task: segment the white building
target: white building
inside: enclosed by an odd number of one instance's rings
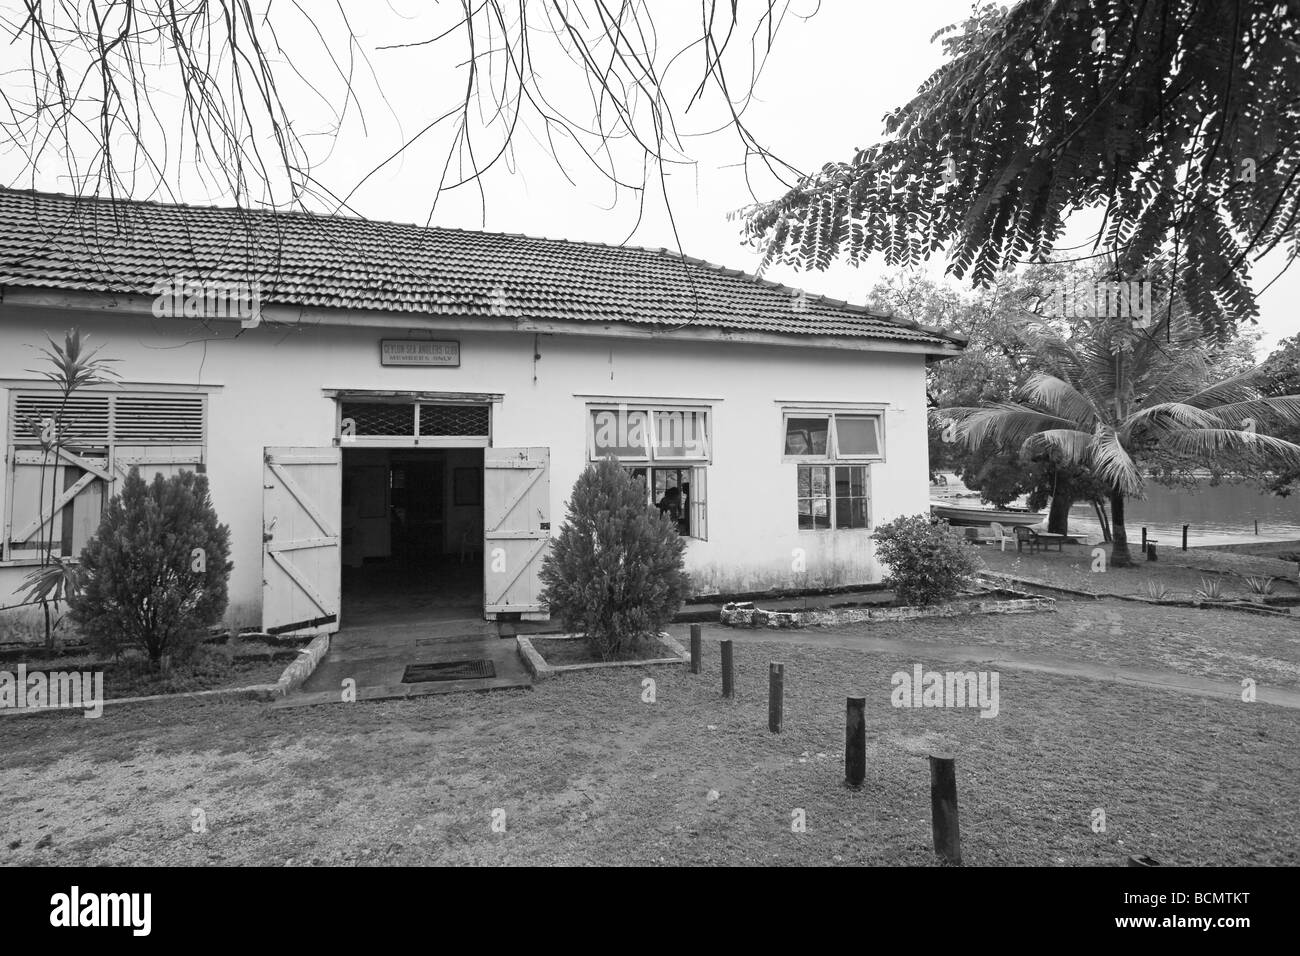
[[[0,191],[0,411],[6,438],[0,600],[14,606],[43,540],[53,534],[56,553],[75,555],[94,532],[104,503],[133,464],[148,473],[190,468],[206,472],[219,516],[233,533],[229,623],[285,630],[333,630],[349,619],[350,603],[434,608],[471,602],[491,615],[539,615],[537,573],[547,539],[558,532],[571,486],[587,462],[611,452],[646,476],[648,500],[677,517],[696,594],[869,583],[881,579],[869,535],[879,522],[928,510],[925,363],[960,350],[963,339],[668,252],[326,217],[108,201]],[[61,496],[42,513],[40,428],[54,406],[38,348],[75,327],[115,363],[116,383],[77,392],[64,421],[73,442],[53,477]]]

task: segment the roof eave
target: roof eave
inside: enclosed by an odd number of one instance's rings
[[[963,345],[952,341],[941,343],[836,334],[820,335],[803,333],[732,329],[688,324],[667,328],[657,324],[595,319],[571,320],[536,319],[523,316],[437,315],[426,313],[264,304],[262,308],[262,322],[268,325],[295,327],[320,325],[391,329],[418,329],[467,332],[502,332],[679,341],[708,341],[807,348],[825,348],[918,354],[939,358],[959,354]],[[138,316],[151,315],[154,297],[7,285],[0,290],[4,306]],[[213,319],[208,321],[236,323],[235,319]]]

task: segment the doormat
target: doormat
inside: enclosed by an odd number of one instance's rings
[[[477,679],[492,678],[496,676],[494,663],[487,659],[469,660],[407,665],[404,672],[401,683],[409,683]]]

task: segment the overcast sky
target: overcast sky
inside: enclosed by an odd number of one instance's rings
[[[565,177],[542,144],[544,129],[535,122],[516,132],[514,153],[484,179],[485,199],[473,185],[445,192],[432,207],[453,128],[438,126],[351,191],[403,141],[454,105],[464,86],[464,40],[385,51],[381,46],[430,38],[453,22],[460,4],[431,5],[425,0],[344,0],[343,7],[376,72],[377,83],[364,78],[355,83],[363,111],[352,108],[337,136],[332,136],[318,97],[287,80],[283,87],[298,128],[315,154],[314,177],[332,194],[351,194],[350,208],[370,218],[476,228],[543,236],[671,248],[730,267],[755,270],[759,256],[741,243],[738,223],[727,216],[752,201],[751,186],[762,200],[780,195],[781,185],[754,162],[742,170],[743,151],[731,131],[687,137],[682,146],[694,164],[669,168],[667,205],[653,178],[642,209],[634,190],[615,190],[571,149],[564,156]],[[794,0],[784,20],[744,120],[759,143],[803,171],[844,159],[880,137],[882,115],[907,101],[942,59],[940,47],[928,39],[938,28],[965,18],[970,0],[928,0],[906,3]],[[824,273],[773,269],[768,277],[832,296],[861,302],[884,267],[878,259],[859,269],[839,265]],[[1261,297],[1262,358],[1281,337],[1299,332],[1300,267],[1278,279]],[[328,52],[300,18],[280,20],[281,43],[293,51],[293,66],[337,102],[339,97]],[[535,44],[536,67],[545,79],[547,97],[581,115],[586,93],[579,70],[547,53],[542,41]],[[685,0],[654,2],[663,62],[698,28],[698,6]],[[348,53],[340,17],[324,3],[309,6],[335,60],[346,64]],[[720,122],[715,94],[686,114],[675,104],[681,132],[702,133]],[[683,103],[700,74],[698,53],[677,61],[669,88]],[[229,204],[217,185],[188,177],[179,197],[187,202]],[[36,178],[36,187],[71,192],[63,171],[44,163]],[[616,150],[621,175],[640,182],[640,161],[635,150]],[[1282,266],[1281,252],[1254,267],[1255,289],[1261,289]],[[0,160],[10,185],[31,186],[31,177],[18,178],[11,155]],[[487,131],[476,142],[475,155],[490,155],[500,138]],[[743,87],[745,63],[733,56],[728,62],[736,86]],[[275,6],[276,16],[291,18],[293,7]],[[1087,239],[1079,227],[1064,246]],[[166,80],[155,75],[150,81],[166,90]],[[665,211],[670,205],[677,235]]]

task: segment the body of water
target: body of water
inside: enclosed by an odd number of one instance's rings
[[[1127,499],[1125,524],[1131,541],[1139,540],[1142,526],[1168,546],[1180,541],[1182,525],[1189,525],[1189,544],[1227,543],[1255,537],[1255,522],[1258,521],[1259,538],[1266,540],[1300,540],[1300,493],[1284,498],[1267,494],[1251,483],[1210,485],[1205,481],[1194,487],[1171,488],[1148,482],[1144,499]],[[1101,533],[1091,504],[1079,503],[1071,509],[1070,526],[1072,532]],[[960,494],[965,490],[957,476],[949,474],[948,494]]]
[[[1180,538],[1183,524],[1189,525],[1189,544],[1211,537],[1254,535],[1257,521],[1259,537],[1270,539],[1300,539],[1300,494],[1283,498],[1262,492],[1253,484],[1220,484],[1214,487],[1204,482],[1193,488],[1172,488],[1148,483],[1146,498],[1127,500],[1125,522],[1131,540],[1140,537],[1140,528],[1145,525],[1151,534],[1171,543]],[[1091,505],[1083,504],[1071,509],[1070,524],[1082,528],[1099,528]]]

